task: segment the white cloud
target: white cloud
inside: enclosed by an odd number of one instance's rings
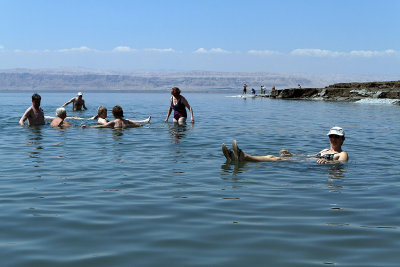
[[[290,52],[291,55],[305,56],[324,57],[335,57],[345,55],[345,53],[341,52],[328,50],[316,49],[295,49]]]
[[[386,56],[389,55],[399,55],[400,53],[394,50],[390,49],[385,50],[383,51],[361,50],[355,50],[348,52],[333,51],[329,50],[315,49],[296,49],[290,52],[291,55],[302,56],[324,57],[334,57],[345,56],[366,57]]]
[[[174,49],[170,48],[163,49],[153,48],[145,48],[144,51],[151,52],[166,53],[177,52]]]
[[[269,56],[273,55],[277,55],[281,54],[280,52],[271,50],[250,50],[249,49],[248,54],[254,55]]]
[[[56,51],[59,52],[63,53],[74,52],[96,52],[99,50],[89,48],[85,46],[80,46],[82,47],[77,48],[61,49]]]
[[[117,47],[116,47],[111,51],[116,52],[134,52],[137,50],[132,48],[131,48],[128,46],[119,46]]]
[[[207,50],[203,48],[200,48],[195,51],[192,53],[203,54],[227,54],[231,52],[224,50],[220,48],[212,48],[208,50]]]
[[[395,50],[389,49],[388,50],[380,51],[362,50],[354,50],[349,53],[350,55],[355,56],[366,57],[381,56],[390,55],[394,55],[398,54]]]

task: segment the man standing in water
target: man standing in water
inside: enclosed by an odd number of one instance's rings
[[[28,120],[28,125],[32,126],[39,125],[44,125],[45,123],[44,117],[44,113],[41,107],[40,108],[41,100],[41,96],[36,93],[32,95],[32,106],[28,108],[20,119],[19,123],[21,126],[25,125],[25,121]]]
[[[85,105],[85,102],[82,97],[83,96],[82,92],[79,92],[76,97],[73,98],[67,102],[63,105],[62,104],[62,108],[71,103],[73,103],[73,111],[78,111],[82,110],[82,106],[86,111],[87,109]]]

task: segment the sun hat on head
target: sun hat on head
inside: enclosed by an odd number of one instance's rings
[[[345,134],[343,128],[336,126],[334,127],[332,127],[328,133],[327,135],[329,135],[327,136],[331,135],[345,136]]]
[[[66,109],[64,107],[60,107],[56,109],[56,114],[57,116],[61,116],[61,115],[66,113]]]
[[[78,92],[77,95],[78,96],[82,96],[84,94],[82,92]]]

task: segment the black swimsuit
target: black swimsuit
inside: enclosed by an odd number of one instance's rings
[[[171,100],[171,107],[174,111],[174,119],[177,120],[182,117],[187,118],[186,106],[183,104],[181,100],[182,98],[180,97],[175,105],[172,97]]]
[[[323,150],[316,155],[316,158],[323,158],[327,160],[332,160],[334,159],[334,155],[339,154],[339,152],[329,153],[323,154],[322,156],[322,152],[327,151],[328,151],[328,149],[324,149],[326,150]]]

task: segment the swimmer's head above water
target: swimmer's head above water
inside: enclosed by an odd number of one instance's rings
[[[66,109],[64,107],[60,107],[56,109],[56,113],[57,117],[67,116],[66,115]]]

